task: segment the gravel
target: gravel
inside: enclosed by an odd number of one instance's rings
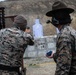
[[[55,73],[56,64],[55,63],[53,60],[54,59],[50,59],[46,57],[41,57],[43,58],[32,58],[24,59],[24,66],[25,66],[27,70],[26,71],[26,75],[54,75]]]

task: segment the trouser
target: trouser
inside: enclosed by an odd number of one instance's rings
[[[19,67],[14,67],[2,65],[0,65],[0,75],[21,75],[20,70],[19,72]]]
[[[0,71],[0,75],[19,75],[18,72],[13,71],[1,70]]]

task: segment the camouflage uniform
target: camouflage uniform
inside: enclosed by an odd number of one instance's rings
[[[28,37],[26,33],[16,28],[12,27],[13,28],[6,28],[1,30],[0,33],[0,65],[5,65],[13,67],[18,67],[22,65],[22,58],[25,50],[28,44],[29,45],[33,45],[34,44],[32,40],[31,41],[31,37]],[[13,71],[12,72],[5,70],[0,70],[0,75],[18,75],[18,73]]]
[[[57,46],[57,50],[56,53],[54,55],[54,59],[56,62],[56,67],[57,65],[55,75],[76,75],[76,47],[75,49],[76,44],[75,46],[76,40],[75,42],[76,38],[76,31],[74,29],[67,25],[64,25],[59,34],[58,33],[56,48]]]

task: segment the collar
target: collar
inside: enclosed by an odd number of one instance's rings
[[[59,30],[61,34],[61,32],[65,29],[63,28],[68,28],[66,27],[70,26],[70,24],[65,24],[67,25],[62,25],[61,29]]]

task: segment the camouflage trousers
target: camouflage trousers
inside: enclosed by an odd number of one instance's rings
[[[0,75],[18,75],[18,73],[13,71],[12,72],[4,70],[0,70]]]

